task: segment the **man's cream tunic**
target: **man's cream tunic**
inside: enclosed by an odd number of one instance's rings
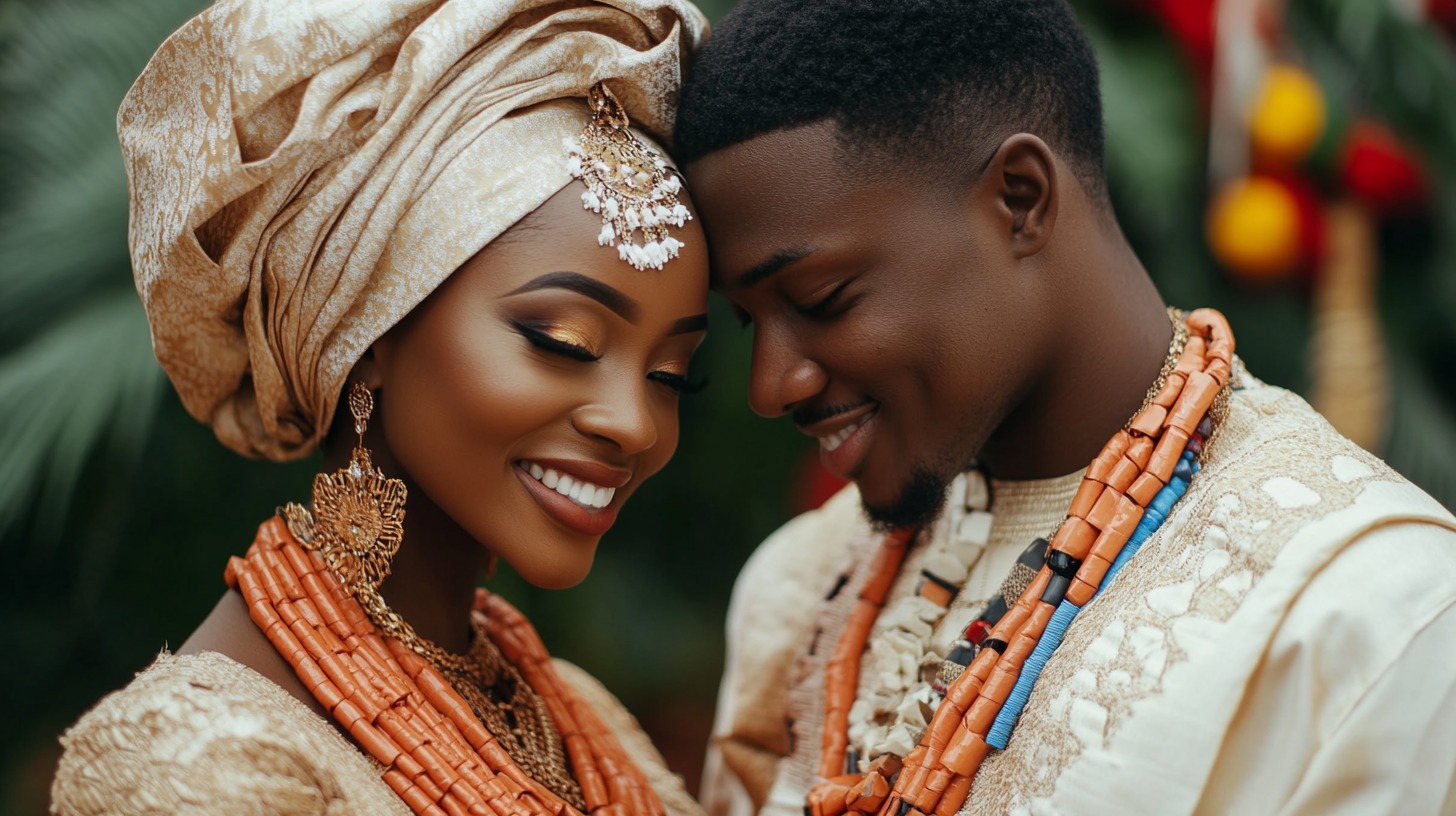
[[[1168,519],[1109,588],[1080,614],[1045,669],[1005,751],[993,751],[979,772],[964,813],[1456,813],[1456,518],[1377,459],[1340,436],[1297,396],[1242,375],[1225,422],[1204,454],[1202,470]],[[822,602],[848,560],[856,565],[856,583],[878,538],[864,521],[852,486],[820,509],[791,521],[757,550],[737,583],[728,622],[729,654],[705,781],[704,804],[714,814],[800,814],[817,765],[822,713],[822,648],[808,657],[810,633],[822,616],[829,626],[821,637],[831,644],[844,620]],[[993,483],[993,532],[959,596],[932,636],[941,654],[993,593],[1020,552],[1059,523],[1081,478],[1080,473],[1041,482]],[[914,591],[924,546],[910,553],[886,606]],[[875,679],[861,675],[861,699]]]

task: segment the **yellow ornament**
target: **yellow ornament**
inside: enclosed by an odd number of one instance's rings
[[[1266,177],[1255,176],[1232,182],[1220,191],[1214,200],[1208,214],[1207,235],[1212,251],[1220,263],[1247,280],[1263,282],[1283,279],[1296,271],[1301,259],[1300,212],[1295,195],[1284,184]]]
[[[1319,142],[1327,124],[1327,111],[1324,96],[1319,86],[1306,71],[1287,65],[1276,65],[1266,72],[1263,85],[1250,115],[1250,139],[1255,160],[1258,166],[1284,168],[1295,166],[1306,158]]]

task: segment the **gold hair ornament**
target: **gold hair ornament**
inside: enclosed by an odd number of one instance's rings
[[[598,82],[587,93],[593,117],[578,138],[564,140],[569,154],[567,170],[588,188],[581,196],[585,209],[602,215],[603,225],[597,241],[604,246],[616,246],[620,258],[640,270],[648,268],[661,269],[666,262],[678,256],[683,243],[668,234],[668,226],[682,227],[692,216],[677,197],[682,183],[663,155],[632,134],[626,112],[604,83]]]

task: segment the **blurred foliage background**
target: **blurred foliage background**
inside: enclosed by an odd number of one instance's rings
[[[256,525],[284,501],[306,497],[315,462],[283,466],[241,460],[186,415],[151,355],[146,324],[132,284],[126,247],[127,197],[113,121],[120,99],[162,38],[203,5],[199,0],[0,0],[0,555],[0,653],[7,656],[0,694],[13,707],[0,748],[0,812],[43,813],[60,731],[103,694],[122,685],[165,645],[179,645],[218,598],[225,558],[246,548]],[[593,671],[639,715],[678,770],[695,779],[721,667],[722,619],[734,576],[756,543],[791,514],[803,486],[808,445],[788,424],[753,418],[744,401],[750,336],[714,301],[713,332],[695,364],[713,386],[683,403],[683,436],[677,459],[639,493],[604,542],[594,573],[577,589],[536,591],[503,571],[494,584],[533,619],[552,651]],[[1420,160],[1426,206],[1378,221],[1378,276],[1372,304],[1380,330],[1383,413],[1372,447],[1449,506],[1456,505],[1456,121],[1456,63],[1450,39],[1421,1],[1292,0],[1279,16],[1278,52],[1297,55],[1332,103],[1382,120]],[[1074,3],[1102,57],[1110,185],[1122,224],[1171,303],[1222,308],[1238,329],[1241,354],[1259,376],[1306,393],[1315,385],[1310,363],[1319,275],[1253,276],[1219,268],[1204,236],[1210,198],[1207,42],[1200,45],[1199,26],[1218,10],[1216,0],[1079,0]],[[1341,192],[1314,172],[1316,196],[1329,201]],[[730,0],[700,3],[715,22],[733,4]]]

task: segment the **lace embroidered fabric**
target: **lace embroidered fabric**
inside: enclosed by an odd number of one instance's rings
[[[103,699],[62,737],[64,752],[52,788],[53,812],[70,815],[214,814],[285,813],[294,816],[361,814],[410,814],[407,806],[380,778],[383,769],[330,725],[270,680],[216,652],[177,656],[164,653],[127,686]],[[669,771],[636,721],[594,678],[571,664],[556,660],[557,672],[607,721],[652,786],[670,815],[697,816],[702,813],[679,777]]]
[[[1203,470],[1163,526],[1103,596],[1088,605],[1047,667],[1006,750],[993,753],[983,766],[964,813],[1088,812],[1096,809],[1091,778],[1128,780],[1126,768],[1141,762],[1150,769],[1136,776],[1149,790],[1161,785],[1195,801],[1247,678],[1256,671],[1261,640],[1278,615],[1261,624],[1236,617],[1257,596],[1256,610],[1292,603],[1300,585],[1346,541],[1398,514],[1450,518],[1377,459],[1340,437],[1298,397],[1250,378],[1239,364],[1234,379],[1244,387],[1230,401],[1226,423],[1206,448]],[[965,617],[944,621],[934,637],[945,645],[994,591],[1025,536],[1003,564],[993,569],[994,544],[970,580],[987,584],[981,592],[965,587],[956,603]],[[780,761],[777,794],[766,813],[791,813],[788,775],[802,776],[799,753]],[[1174,722],[1195,726],[1176,756],[1167,754],[1166,729]],[[890,597],[914,591],[914,553]],[[1209,649],[1236,650],[1247,665],[1229,666]],[[993,508],[998,525],[1010,517],[1002,489]],[[1285,577],[1265,587],[1260,581],[1282,563]],[[794,707],[795,718],[814,718],[818,709]],[[1126,795],[1128,801],[1152,802],[1146,793]],[[1069,497],[1055,501],[1053,515],[1063,512]],[[1187,674],[1224,674],[1219,681]],[[1043,522],[1030,535],[1044,535]],[[1331,515],[1351,520],[1331,524]]]
[[[777,776],[761,813],[798,816],[803,810],[804,795],[815,780],[822,729],[824,660],[844,625],[860,586],[865,582],[864,567],[882,538],[861,522],[844,545],[845,551],[839,558],[840,568],[824,578],[820,598],[833,586],[836,576],[850,570],[851,578],[832,600],[820,607],[816,627],[822,631],[814,654],[800,653],[793,672],[787,707],[792,720],[792,750],[778,765]],[[933,653],[943,655],[960,632],[999,589],[1002,578],[1029,541],[1044,534],[1061,520],[1081,480],[1081,472],[1054,479],[1031,482],[991,482],[993,524],[984,552],[971,562],[972,573],[936,627],[930,643]],[[928,542],[922,540],[907,556],[901,573],[890,591],[890,603],[914,594]],[[862,672],[857,700],[873,694],[875,681],[870,672]],[[934,525],[932,535],[948,534],[954,528],[943,518]],[[870,635],[871,641],[883,634],[888,624],[878,620]],[[964,492],[963,479],[956,479],[949,494],[957,497]],[[946,516],[963,511],[952,503]]]

